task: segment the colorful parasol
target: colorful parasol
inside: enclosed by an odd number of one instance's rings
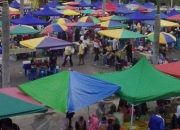
[[[102,21],[106,21],[110,20],[119,21],[123,21],[128,20],[128,18],[123,16],[111,15],[113,16],[109,16],[98,18]]]
[[[55,7],[60,10],[65,10],[69,9],[72,10],[76,10],[77,8],[73,6],[57,6],[59,7]]]
[[[54,21],[56,22],[56,23],[61,25],[62,23],[64,25],[71,22],[69,19],[65,18],[60,18]]]
[[[160,23],[161,27],[179,27],[179,24],[174,22],[172,22],[165,20],[160,20]],[[146,24],[153,25],[154,27],[155,21],[154,20],[146,20],[148,21],[144,21],[142,22]]]
[[[104,30],[97,32],[100,34],[108,37],[120,39],[132,39],[145,37],[145,36],[137,32],[130,31],[125,29],[115,29],[111,30]]]
[[[82,10],[82,12],[80,13],[88,15],[93,13],[95,11],[91,9],[85,9],[87,10]]]
[[[162,32],[160,33],[159,42],[161,44],[166,44],[171,43],[176,41],[176,39],[173,35],[169,33]],[[153,42],[154,40],[154,33],[151,33],[147,35],[147,38]]]
[[[15,8],[9,7],[9,14],[12,15],[20,15],[20,10]]]
[[[51,24],[44,28],[41,33],[43,34],[47,34],[55,32],[60,32],[67,31],[68,28],[64,25],[55,23]]]
[[[22,25],[17,25],[15,26],[11,26],[10,29],[10,34],[13,35],[17,35],[30,34],[34,34],[39,33],[39,31],[34,29],[32,26]]]
[[[43,36],[45,37],[41,37],[27,40],[21,41],[20,40],[20,44],[31,49],[37,49],[50,48],[61,47],[70,46],[73,44],[71,43],[66,41],[53,37]]]
[[[69,2],[61,3],[64,5],[76,6],[80,4],[79,2],[75,2],[71,1],[73,2]]]
[[[97,9],[99,10],[94,10],[92,14],[94,16],[103,16],[103,10],[101,9]],[[107,11],[106,13],[105,11],[105,15],[108,15]]]
[[[179,15],[175,15],[167,18],[169,20],[180,22],[180,13]]]
[[[68,9],[67,10],[63,10],[59,11],[59,13],[64,15],[71,16],[80,15],[80,13],[76,11]]]
[[[97,18],[93,16],[83,16],[85,17],[81,17],[78,21],[79,22],[91,22],[95,24],[101,23],[99,22],[101,21]]]
[[[87,75],[74,71],[62,71],[62,72],[43,78],[27,83],[24,84],[20,86],[20,90],[21,90],[29,95],[33,98],[42,103],[56,110],[57,111],[65,113],[68,112],[75,112],[79,110],[95,103],[101,100],[110,96],[116,92],[120,89],[120,86],[115,85],[102,80],[97,80],[97,79]]]
[[[106,28],[119,28],[128,27],[128,25],[126,24],[122,24],[119,22],[110,20],[108,21],[107,21],[100,23],[100,26]]]

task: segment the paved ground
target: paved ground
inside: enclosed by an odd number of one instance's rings
[[[28,115],[16,117],[13,118],[13,121],[18,123],[20,126],[22,130],[61,130],[61,129],[63,125],[63,120],[65,116],[64,114],[58,113],[52,113],[54,114],[38,115]],[[102,72],[113,71],[115,70],[114,67],[112,68],[103,67],[102,64],[102,60],[101,58],[101,62],[98,63],[98,65],[94,65],[93,60],[93,54],[88,54],[85,59],[86,64],[82,66],[78,66],[78,61],[77,56],[75,56],[73,57],[74,65],[73,70],[89,74]],[[11,86],[13,87],[17,87],[17,86],[26,82],[28,82],[28,79],[24,75],[22,67],[22,61],[10,61],[11,81]],[[180,59],[180,51],[174,50],[172,51],[170,51],[168,55],[169,57],[174,58]],[[74,120],[79,116],[77,115],[84,115],[87,119],[88,115],[88,111],[87,108],[86,108],[76,114]],[[94,112],[97,106],[96,105],[92,105],[91,107],[90,105],[90,113]],[[58,64],[61,65],[62,63],[63,58],[62,57],[58,57]],[[62,70],[67,70],[69,69],[68,65],[67,67],[63,67]],[[117,105],[118,99],[112,101]],[[0,78],[0,87],[1,85],[2,80]]]

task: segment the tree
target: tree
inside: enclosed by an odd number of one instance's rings
[[[10,32],[10,27],[9,12],[9,7],[8,2],[7,0],[3,0],[2,16],[2,49],[3,53],[2,58],[2,87],[8,87],[10,84],[10,78],[9,63],[9,48]]]
[[[154,33],[154,41],[152,47],[153,53],[152,60],[153,64],[158,64],[159,56],[159,44],[160,30],[160,5],[159,0],[155,1],[157,2],[157,11],[155,20]]]

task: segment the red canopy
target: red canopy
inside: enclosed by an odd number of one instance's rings
[[[108,12],[112,12],[116,11],[118,7],[114,4],[111,2],[107,2],[105,5],[106,11]]]
[[[170,20],[176,21],[180,22],[180,14],[176,15],[173,16],[167,18]]]
[[[38,103],[38,102],[34,100],[30,97],[26,95],[16,88],[14,87],[8,87],[6,88],[2,88],[0,89],[0,93],[4,93],[5,94],[19,99],[33,104],[39,105],[41,103]]]
[[[155,66],[156,69],[165,73],[171,75],[175,77],[180,78],[180,61],[176,62],[174,62],[166,64],[162,64],[158,65]]]

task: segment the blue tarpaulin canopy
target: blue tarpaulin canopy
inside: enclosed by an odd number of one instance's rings
[[[153,15],[142,13],[138,11],[136,11],[132,13],[125,16],[131,20],[153,20],[155,17]]]
[[[117,10],[114,12],[118,13],[123,14],[129,14],[134,12],[128,9],[128,8],[123,5],[122,5],[120,6],[119,6]]]
[[[31,25],[45,25],[49,23],[47,22],[34,17],[30,14],[28,14],[18,19],[11,20],[11,23],[14,24]]]
[[[22,85],[20,87],[21,90],[29,95],[35,99],[52,108],[58,111],[63,112],[74,112],[93,104],[101,100],[110,96],[116,92],[119,92],[120,87],[118,85],[112,84],[102,80],[99,80],[91,76],[87,75],[74,71],[62,71],[60,73],[33,81]]]
[[[78,6],[81,7],[93,7],[93,5],[87,3],[83,0],[80,1]]]
[[[48,6],[45,6],[44,9],[36,12],[34,14],[38,16],[58,16],[61,14],[56,11],[52,9]]]
[[[102,8],[102,2],[99,0],[95,1],[97,2],[92,3],[93,6],[99,9],[100,8]]]
[[[18,9],[20,8],[20,4],[15,0],[11,2],[10,7]]]
[[[150,2],[147,2],[146,4],[145,2],[143,6],[146,8],[149,8],[154,9],[155,8],[154,3]]]
[[[76,22],[78,23],[74,26],[81,27],[91,27],[97,25],[91,22]]]
[[[168,17],[180,14],[179,12],[174,9],[170,11],[167,13],[167,16],[170,16]]]
[[[156,11],[152,11],[152,12],[146,14],[150,17],[153,17],[155,20],[156,15]],[[162,19],[166,19],[168,16],[161,12],[160,15],[161,20]]]

